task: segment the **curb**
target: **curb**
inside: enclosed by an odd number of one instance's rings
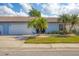
[[[25,44],[19,45],[19,44],[11,46],[13,45],[11,45],[1,46],[0,48],[40,48],[38,49],[43,48],[49,48],[47,49],[51,48],[49,49],[56,48],[79,48],[79,43],[72,44],[74,43],[70,44],[58,43],[54,44]]]

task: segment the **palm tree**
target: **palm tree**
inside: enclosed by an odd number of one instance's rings
[[[79,18],[78,20],[78,15],[72,14],[71,17],[71,24],[70,31],[71,33],[72,29],[77,22],[78,24]]]
[[[28,24],[28,29],[30,27],[36,29],[37,34],[39,31],[37,27],[37,18],[35,18],[31,20]]]
[[[39,11],[35,9],[33,7],[31,11],[30,9],[29,15],[35,17],[41,17],[41,15],[40,11]]]
[[[36,31],[36,33],[45,33],[45,31],[48,27],[47,20],[45,18],[41,17],[37,18],[32,19],[32,21],[28,23],[28,27],[34,28]]]
[[[32,19],[33,20],[28,23],[28,27],[31,27],[35,29],[36,31],[36,33],[45,33],[46,28],[47,30],[48,25],[47,20],[45,18],[41,17],[41,12],[33,8],[32,9],[31,11],[30,9],[29,15],[36,18]]]
[[[39,17],[37,21],[37,22],[39,29],[40,33],[45,33],[45,31],[48,27],[48,24],[46,19],[42,17]]]
[[[60,15],[58,19],[59,20],[57,21],[62,23],[62,30],[65,34],[67,32],[66,25],[68,25],[66,24],[70,22],[70,15],[68,14],[62,14],[64,15]],[[59,27],[60,29],[60,26]]]

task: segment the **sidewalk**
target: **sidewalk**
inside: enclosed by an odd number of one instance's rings
[[[4,47],[0,47],[0,51],[79,51],[79,44],[65,44],[62,43],[58,44],[24,44],[20,45],[22,44],[14,45],[9,45]]]

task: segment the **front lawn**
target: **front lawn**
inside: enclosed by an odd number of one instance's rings
[[[29,39],[25,40],[24,44],[25,43],[31,43],[38,44],[42,44],[55,43],[79,43],[79,36],[75,36],[65,37],[52,36],[50,37],[30,37]]]

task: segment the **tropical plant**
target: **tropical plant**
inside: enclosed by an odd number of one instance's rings
[[[48,27],[48,24],[46,19],[42,17],[38,17],[38,18],[31,19],[33,20],[28,23],[28,27],[34,28],[36,31],[36,33],[45,33],[45,31]]]
[[[36,33],[45,33],[46,28],[47,30],[48,25],[47,20],[45,18],[41,17],[41,12],[33,8],[32,9],[31,11],[30,9],[29,15],[34,17],[36,18],[31,19],[33,20],[28,23],[28,27],[31,27],[35,29],[36,31]]]
[[[62,29],[63,33],[66,33],[67,31],[66,27],[67,23],[70,23],[70,15],[68,14],[62,14],[64,15],[60,15],[58,19],[59,20],[57,21],[62,23],[62,28],[63,30]]]
[[[71,33],[73,26],[74,28],[74,25],[78,23],[79,19],[78,20],[78,15],[72,14],[71,17],[71,22],[70,20],[71,24],[70,31]]]
[[[47,28],[48,28],[48,24],[46,19],[42,17],[38,18],[38,26],[41,33],[44,33]]]
[[[35,9],[33,7],[31,11],[30,9],[29,15],[35,17],[41,17],[41,15],[40,11],[39,11]]]

